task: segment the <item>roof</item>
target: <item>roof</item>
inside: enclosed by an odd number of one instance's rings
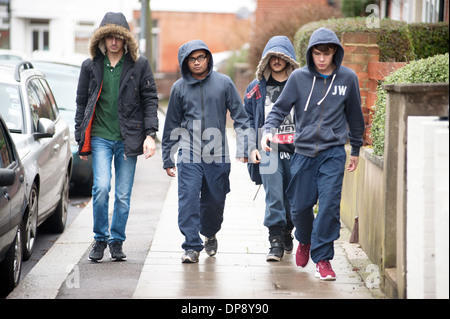
[[[42,72],[34,68],[31,63],[31,69],[27,66],[21,66],[18,74],[18,69],[19,64],[24,63],[29,63],[31,62],[19,61],[16,65],[10,64],[0,64],[0,83],[4,83],[16,85],[20,84],[22,73],[26,77],[31,75],[35,75],[37,74],[43,76]]]

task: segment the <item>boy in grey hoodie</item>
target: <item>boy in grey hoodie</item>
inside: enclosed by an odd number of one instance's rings
[[[238,141],[236,158],[243,163],[247,161],[247,155],[244,139],[244,133],[249,131],[249,122],[237,90],[231,79],[226,75],[213,71],[213,57],[207,45],[201,40],[192,40],[179,47],[178,58],[182,77],[176,81],[172,87],[165,122],[162,143],[163,166],[169,177],[175,177],[178,172],[178,223],[180,231],[185,237],[182,247],[185,251],[182,257],[182,263],[198,263],[200,251],[204,249],[209,256],[214,256],[218,248],[216,234],[221,228],[226,196],[230,189],[229,177],[230,167],[228,144],[226,137],[226,113],[230,112]],[[205,242],[200,238],[200,234],[205,235]],[[175,164],[175,156],[178,152],[178,156]]]
[[[351,154],[347,171],[354,171],[358,165],[359,151],[363,143],[364,125],[358,79],[354,71],[342,65],[344,51],[335,33],[327,28],[319,28],[311,36],[307,51],[307,66],[298,69],[291,74],[282,93],[267,117],[263,129],[265,133],[261,140],[262,150],[271,151],[268,142],[272,140],[272,130],[278,127],[294,105],[296,125],[296,131],[294,140],[295,152],[291,160],[291,181],[287,189],[287,193],[291,207],[292,220],[296,229],[295,235],[299,243],[296,255],[297,266],[305,267],[310,256],[316,264],[316,276],[323,280],[335,280],[336,276],[329,261],[334,257],[333,241],[339,238],[340,224],[340,202],[346,159],[344,145],[350,140]],[[313,207],[319,201],[319,213],[314,218]]]

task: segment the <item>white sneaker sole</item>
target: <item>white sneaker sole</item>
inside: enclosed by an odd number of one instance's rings
[[[266,257],[266,261],[271,262],[278,262],[282,260],[282,258],[274,256],[269,256],[271,257]]]
[[[110,254],[110,260],[113,261],[126,261],[127,259],[127,257],[121,258],[113,258]]]
[[[330,275],[326,276],[327,277],[323,277],[319,274],[321,273],[317,271],[315,271],[315,277],[321,279],[319,280],[328,281],[335,281],[336,279],[337,278]]]

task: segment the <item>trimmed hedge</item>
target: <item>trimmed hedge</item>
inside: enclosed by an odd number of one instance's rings
[[[438,55],[425,59],[413,61],[389,75],[383,82],[382,84],[395,84],[402,83],[406,84],[417,83],[449,83],[449,53]],[[371,128],[371,133],[372,143],[375,155],[380,156],[384,155],[385,124],[386,102],[386,96],[387,94],[380,83],[377,90],[377,99],[374,106],[372,127]]]
[[[380,20],[380,28],[368,28],[366,24],[366,17],[357,17],[355,18],[331,19],[314,22],[303,26],[296,33],[294,45],[299,62],[302,66],[306,65],[306,52],[310,36],[318,27],[326,27],[334,31],[340,39],[343,32],[364,32],[377,34],[377,43],[380,49],[380,62],[405,62],[413,60],[415,57],[413,43],[407,22],[384,19]]]
[[[421,59],[426,58],[440,54],[444,54],[450,51],[449,48],[449,24],[446,22],[441,22],[439,23],[414,23],[408,25],[413,41],[413,45],[415,54],[417,59]]]

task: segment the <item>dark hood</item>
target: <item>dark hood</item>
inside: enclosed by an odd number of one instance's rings
[[[179,48],[178,55],[178,59],[182,77],[189,83],[194,83],[202,81],[197,79],[193,78],[187,64],[186,58],[194,51],[199,50],[206,50],[210,57],[208,65],[209,73],[211,73],[213,69],[213,58],[211,52],[205,43],[201,40],[193,40],[184,44]]]
[[[316,45],[332,43],[337,45],[338,47],[333,59],[333,63],[337,66],[335,72],[339,69],[342,63],[344,55],[344,50],[338,38],[335,33],[331,30],[325,27],[321,27],[313,32],[310,38],[307,50],[307,57],[306,55],[307,66],[310,72],[315,75],[319,75],[314,66],[312,55],[312,47]]]

